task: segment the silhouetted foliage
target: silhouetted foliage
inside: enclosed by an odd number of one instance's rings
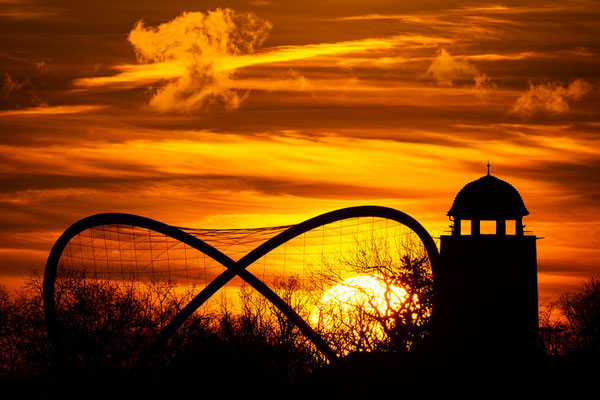
[[[583,285],[579,291],[575,292],[568,292],[561,295],[558,301],[558,306],[566,321],[566,326],[572,337],[572,341],[570,347],[570,352],[582,352],[600,355],[600,276],[592,276]]]
[[[600,356],[600,276],[593,275],[584,283],[578,291],[563,293],[557,301],[542,304],[539,308],[540,344],[544,353],[553,356],[578,356],[595,357]]]
[[[6,287],[0,287],[0,373],[3,380],[34,380],[47,375],[49,368],[48,347],[41,295],[41,279],[33,274],[24,287],[11,296]]]
[[[321,268],[315,270],[313,278],[322,291],[341,284],[342,290],[353,290],[358,294],[349,299],[339,297],[319,306],[321,330],[333,348],[340,354],[346,354],[358,351],[384,351],[405,352],[421,347],[429,331],[429,321],[433,303],[433,276],[428,257],[423,245],[416,235],[407,233],[391,244],[386,240],[374,237],[366,241],[357,241],[355,247],[335,261],[324,260]],[[374,290],[361,284],[360,280],[353,281],[347,277],[364,276],[373,278],[380,287]]]
[[[210,386],[226,385],[231,374],[237,374],[236,381],[246,389],[283,386],[323,365],[324,360],[294,325],[260,294],[245,286],[240,291],[239,304],[232,305],[230,300],[223,300],[218,310],[201,309],[192,315],[164,347],[150,359],[133,382],[144,382],[137,390],[146,393],[176,387],[179,393],[197,393],[199,384]],[[97,396],[127,382],[139,356],[150,344],[164,325],[187,304],[196,291],[190,287],[182,288],[168,282],[152,282],[95,280],[83,273],[61,275],[55,285],[57,314],[67,369],[60,371],[62,381],[68,381],[73,394],[85,387],[94,387]],[[16,296],[11,296],[6,288],[0,286],[0,378],[4,381],[50,381],[52,367],[44,317],[41,292],[42,279],[33,274]],[[275,282],[275,290],[287,301],[293,302],[299,284],[297,279],[292,278]]]
[[[175,394],[197,396],[217,387],[226,398],[260,392],[274,398],[285,397],[293,391],[294,383],[315,377],[314,382],[328,384],[336,394],[338,384],[349,385],[348,378],[370,372],[369,379],[374,381],[387,374],[399,380],[400,365],[406,366],[406,377],[420,376],[431,367],[424,358],[417,372],[414,349],[418,347],[427,333],[431,274],[426,257],[418,251],[393,253],[380,242],[373,242],[342,258],[347,273],[378,275],[387,291],[401,284],[416,301],[399,304],[391,302],[392,310],[375,312],[365,308],[353,327],[364,334],[376,324],[386,335],[374,341],[344,342],[358,338],[346,332],[348,327],[341,321],[326,333],[328,340],[350,346],[336,348],[342,355],[362,350],[373,351],[373,358],[356,357],[355,353],[333,369],[291,321],[261,295],[248,286],[241,286],[238,301],[223,297],[218,308],[197,310],[150,362],[142,375],[143,381],[128,381],[132,366],[161,329],[189,300],[196,289],[179,287],[169,282],[110,281],[96,280],[82,273],[61,276],[56,282],[57,310],[69,368],[64,379],[71,383],[74,397],[78,397],[82,390],[97,397],[115,396],[115,383],[129,382],[128,395],[163,397]],[[41,389],[53,381],[41,296],[42,278],[31,274],[23,288],[13,294],[0,285],[0,384],[17,384],[25,397],[43,397]],[[563,356],[598,353],[599,277],[592,277],[578,292],[566,293],[557,302],[541,308],[540,326],[554,329],[555,344],[546,342],[547,354]],[[309,294],[316,288],[295,277],[275,281],[270,286],[308,322],[314,310],[314,300]],[[589,369],[570,363],[561,365],[544,364],[539,372],[557,378],[571,370],[581,374]],[[320,277],[323,288],[330,287],[341,275],[333,275],[326,267]],[[563,313],[563,320],[550,318],[551,311]],[[65,398],[65,386],[60,386],[59,398]],[[421,389],[412,386],[412,393],[418,394]],[[410,291],[406,282],[413,284],[415,289]],[[366,388],[369,382],[355,382]],[[396,355],[400,358],[387,358],[386,354]],[[571,380],[575,373],[564,376]]]
[[[541,353],[550,356],[558,356],[566,354],[569,348],[570,335],[566,328],[564,320],[558,316],[559,312],[556,302],[546,302],[538,306],[539,334],[539,345]]]

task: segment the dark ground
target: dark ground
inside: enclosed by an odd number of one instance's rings
[[[597,358],[579,357],[562,358],[556,357],[539,357],[528,359],[481,359],[459,360],[455,358],[443,358],[409,354],[395,355],[388,354],[376,355],[357,355],[341,361],[339,365],[328,367],[316,373],[304,382],[297,383],[296,399],[360,399],[383,398],[411,399],[436,398],[474,398],[481,399],[517,397],[522,398],[551,399],[600,398],[600,363]]]
[[[127,385],[90,383],[73,378],[64,380],[62,384],[40,381],[4,382],[0,390],[4,399],[101,399],[105,400],[130,399],[265,399],[304,399],[308,400],[327,399],[431,399],[435,398],[480,399],[509,398],[562,399],[600,399],[600,364],[597,357],[581,356],[559,357],[535,357],[528,359],[465,359],[433,357],[420,354],[382,354],[364,353],[349,356],[291,383],[284,383],[276,377],[261,374],[261,369],[254,370],[245,366],[215,367],[212,374],[206,374],[210,366],[198,359],[198,365],[174,376],[164,376],[142,380],[134,384],[127,378]]]

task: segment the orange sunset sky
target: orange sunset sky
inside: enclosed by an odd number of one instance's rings
[[[492,174],[515,185],[532,215],[525,218],[526,228],[544,239],[537,242],[540,300],[555,298],[600,270],[600,4],[596,1],[329,1],[149,1],[0,0],[0,279],[7,285],[32,268],[42,271],[52,244],[69,225],[87,215],[104,212],[134,213],[179,226],[203,228],[259,227],[295,223],[327,211],[354,205],[382,205],[402,210],[420,221],[434,238],[448,230],[446,213],[459,189],[485,174],[489,158]]]

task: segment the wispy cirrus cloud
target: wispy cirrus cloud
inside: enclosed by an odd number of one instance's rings
[[[229,109],[237,109],[251,88],[248,81],[238,81],[234,73],[243,68],[266,64],[276,64],[309,59],[317,57],[370,56],[379,51],[389,50],[401,46],[435,46],[450,41],[446,39],[419,35],[401,35],[378,38],[370,38],[338,42],[280,46],[257,50],[266,38],[271,27],[270,23],[249,13],[240,13],[227,9],[218,9],[214,11],[186,13],[155,28],[147,27],[140,20],[129,34],[129,40],[137,54],[138,64],[123,64],[112,67],[118,72],[113,75],[77,79],[74,83],[78,87],[92,88],[105,86],[130,87],[153,86],[150,107],[162,112],[195,112],[214,105]],[[335,59],[323,62],[332,66],[338,65]],[[267,86],[278,87],[270,82]],[[259,83],[259,89],[265,86]]]
[[[211,60],[210,67],[213,73],[225,73],[230,74],[241,68],[262,64],[281,63],[315,57],[367,52],[379,49],[391,48],[401,42],[407,40],[415,40],[402,37],[392,37],[377,39],[367,39],[334,43],[325,43],[296,46],[277,46],[264,51],[245,55],[225,55]],[[179,78],[189,72],[187,64],[182,60],[178,58],[173,60],[135,64],[127,64],[117,65],[112,68],[120,72],[116,75],[76,79],[75,85],[82,87],[93,87],[113,85],[128,87],[136,87],[141,86],[162,80],[170,80]]]
[[[104,106],[98,105],[62,105],[60,106],[42,106],[8,110],[4,110],[0,111],[0,117],[15,116],[30,116],[49,115],[68,114],[72,114],[96,111],[104,108]]]
[[[38,4],[35,2],[24,0],[2,0],[0,3],[0,18],[21,20],[36,19],[41,19],[57,15],[57,11],[47,6]]]

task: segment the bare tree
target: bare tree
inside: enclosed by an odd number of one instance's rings
[[[378,350],[403,352],[416,349],[421,345],[429,329],[429,317],[431,313],[433,289],[433,279],[428,257],[424,247],[416,235],[411,232],[406,232],[391,243],[383,238],[373,236],[365,240],[356,240],[354,248],[334,261],[324,260],[320,268],[316,268],[313,273],[313,280],[323,293],[330,287],[336,288],[341,286],[340,291],[344,293],[350,291],[354,295],[337,295],[318,306],[318,320],[321,330],[333,347],[341,354],[356,351],[367,351]],[[376,281],[379,287],[375,288],[370,285],[365,285],[363,280],[348,278],[353,276],[358,277],[367,276]]]
[[[539,305],[538,310],[539,332],[539,342],[540,350],[544,355],[553,356],[563,355],[567,353],[569,347],[570,337],[570,333],[566,328],[566,323],[560,315],[560,310],[558,309],[556,301],[549,301]]]
[[[567,322],[567,327],[572,337],[571,352],[583,352],[596,354],[600,354],[600,275],[595,275],[590,277],[577,292],[568,292],[561,295],[558,301],[558,306]]]

